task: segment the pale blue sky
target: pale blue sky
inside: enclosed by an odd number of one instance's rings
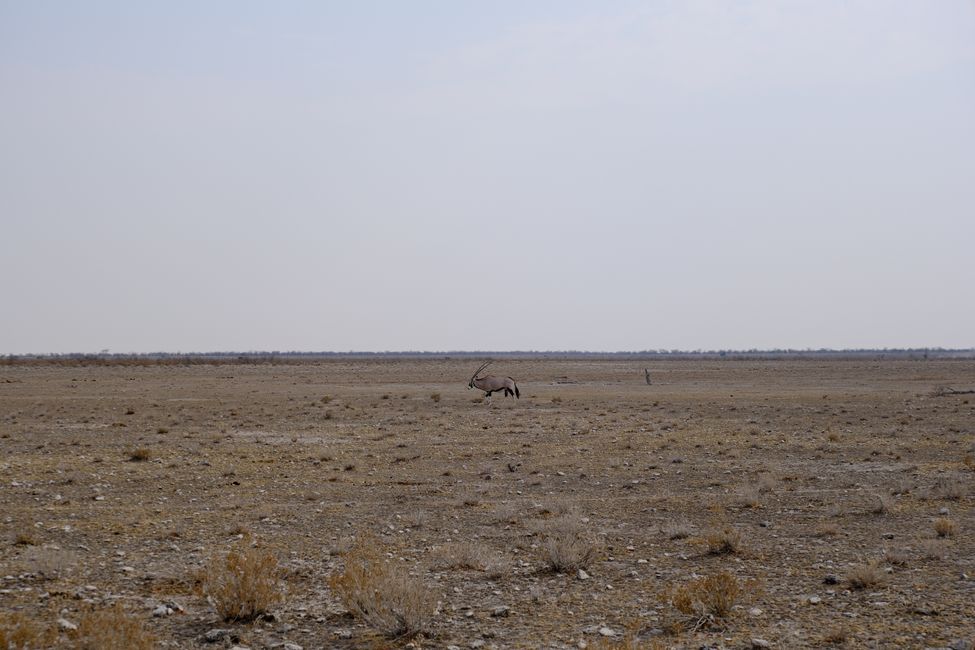
[[[967,1],[645,2],[15,2],[0,0],[0,296],[0,353],[88,351],[582,349],[975,346],[975,2]]]

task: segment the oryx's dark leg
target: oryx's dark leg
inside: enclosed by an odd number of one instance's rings
[[[513,393],[510,389],[506,388],[504,389],[505,393],[504,392],[505,397],[514,395],[513,394]]]
[[[486,397],[490,397],[493,391],[486,391]]]

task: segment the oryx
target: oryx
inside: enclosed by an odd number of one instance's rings
[[[509,377],[492,376],[478,377],[477,375],[492,363],[490,361],[484,363],[476,370],[469,383],[469,388],[477,388],[486,392],[486,396],[490,397],[492,393],[503,390],[505,396],[513,395],[517,398],[520,398],[520,392],[514,380]]]

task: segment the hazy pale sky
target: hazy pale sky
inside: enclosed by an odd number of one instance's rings
[[[265,2],[44,2],[0,0],[0,353],[255,350],[621,350],[703,348],[975,346],[975,3],[970,0],[574,2],[569,1]]]

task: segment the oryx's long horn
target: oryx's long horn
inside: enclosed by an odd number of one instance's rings
[[[492,363],[490,360],[486,362],[485,362],[478,367],[478,368],[473,375],[471,379],[471,381],[472,381],[476,378],[478,374]]]

